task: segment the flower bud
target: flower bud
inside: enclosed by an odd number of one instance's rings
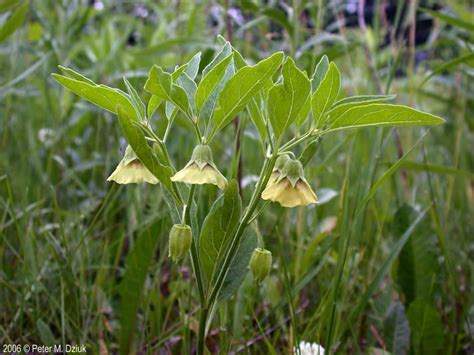
[[[256,248],[253,252],[250,260],[249,267],[254,277],[257,282],[262,282],[270,272],[272,264],[272,256],[271,252],[265,249],[260,248]]]
[[[192,241],[192,234],[191,227],[187,225],[183,224],[176,224],[172,226],[169,236],[169,256],[176,262],[186,255],[186,254],[190,249]]]

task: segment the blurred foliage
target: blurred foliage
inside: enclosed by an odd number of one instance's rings
[[[273,205],[259,220],[261,236],[275,257],[276,269],[260,288],[249,277],[230,303],[218,310],[218,321],[212,324],[207,341],[210,352],[288,353],[299,341],[315,342],[343,353],[367,353],[383,349],[398,354],[472,354],[474,246],[474,182],[473,5],[461,0],[284,1],[242,0],[86,1],[82,0],[36,1],[0,0],[0,344],[83,343],[93,353],[117,352],[124,325],[136,320],[135,352],[191,353],[196,331],[197,291],[190,280],[189,261],[176,266],[167,257],[167,237],[172,221],[161,190],[148,186],[122,187],[104,182],[122,156],[125,144],[114,116],[83,101],[57,85],[50,76],[59,64],[76,69],[98,83],[124,88],[123,75],[137,88],[143,88],[149,68],[154,64],[169,68],[186,62],[198,51],[202,51],[200,73],[218,49],[216,35],[223,34],[251,64],[280,49],[294,57],[299,68],[311,73],[324,54],[337,63],[345,79],[341,86],[346,95],[397,93],[396,101],[445,117],[447,124],[428,129],[377,129],[339,133],[323,140],[305,174],[322,202],[316,207],[288,210]],[[247,126],[242,161],[242,185],[252,184],[261,164],[253,155],[260,148],[257,132],[245,114],[239,121]],[[182,166],[188,161],[193,145],[184,121],[179,115],[168,139],[175,166]],[[224,173],[230,176],[237,165],[233,152],[235,133],[231,125],[212,145]],[[140,306],[119,297],[121,284],[127,272],[144,278]],[[213,186],[198,195],[202,209],[196,218],[203,220],[217,192]],[[154,125],[162,133],[166,127],[164,108],[155,113]],[[151,257],[152,263],[145,271],[139,261]]]

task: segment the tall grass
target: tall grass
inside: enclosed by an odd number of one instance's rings
[[[275,261],[273,273],[260,287],[248,278],[234,298],[221,307],[207,337],[209,352],[290,353],[299,341],[316,342],[338,353],[368,353],[380,348],[398,354],[471,353],[472,349],[474,213],[472,55],[472,6],[455,1],[366,1],[366,17],[348,12],[349,1],[295,1],[283,6],[274,1],[169,1],[136,3],[121,1],[95,1],[96,8],[78,0],[29,2],[26,16],[15,31],[0,44],[0,344],[86,344],[91,353],[118,351],[124,327],[131,326],[135,352],[190,353],[194,347],[197,324],[197,291],[190,280],[190,262],[174,265],[167,257],[167,234],[172,222],[161,192],[148,186],[121,187],[104,182],[121,157],[124,145],[115,117],[80,100],[54,83],[49,74],[60,64],[75,68],[98,82],[120,87],[123,74],[137,87],[143,87],[148,68],[155,63],[167,67],[187,61],[196,51],[203,51],[203,66],[210,61],[216,48],[216,34],[232,38],[233,44],[252,62],[280,49],[296,57],[299,67],[310,72],[324,53],[337,62],[346,79],[342,89],[348,94],[398,93],[396,100],[447,118],[447,124],[430,129],[364,130],[338,134],[321,142],[306,174],[322,202],[316,207],[288,210],[273,205],[258,220],[260,232]],[[248,125],[241,164],[244,187],[258,172],[262,163],[252,158],[255,150],[261,149],[249,119],[242,115],[240,123]],[[178,167],[187,161],[193,147],[185,135],[185,122],[178,119],[170,135],[170,153]],[[213,146],[215,154],[223,157],[222,166],[237,166],[233,152],[236,131],[231,127]],[[200,206],[209,208],[216,191],[209,187],[196,191]],[[144,280],[143,291],[123,282],[126,273]],[[389,24],[379,10],[388,5],[392,17]],[[418,10],[439,5],[437,14]],[[130,299],[124,298],[123,287],[131,287]],[[139,308],[126,307],[138,297]],[[163,119],[157,119],[158,130],[164,130]],[[249,199],[249,189],[243,189],[244,198]],[[6,0],[0,9],[10,11]]]

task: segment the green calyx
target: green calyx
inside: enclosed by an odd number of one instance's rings
[[[196,161],[203,161],[212,162],[213,160],[211,148],[207,145],[204,145],[200,144],[195,147],[192,154],[191,160]]]
[[[180,224],[176,224],[172,226],[169,236],[169,256],[176,262],[183,258],[191,248],[192,240],[192,231],[190,225]]]
[[[290,181],[294,187],[299,179],[304,179],[304,170],[302,165],[300,161],[290,159],[285,165],[281,173],[282,177],[287,177]]]
[[[256,248],[253,252],[249,264],[249,268],[253,275],[255,280],[260,283],[267,277],[271,270],[272,262],[272,255],[270,251],[265,249],[260,248]]]
[[[130,145],[127,145],[124,156],[122,160],[125,166],[132,162],[138,159],[137,155],[135,153]]]
[[[274,169],[272,170],[277,171],[282,171],[287,162],[291,160],[290,156],[287,154],[283,154],[278,157],[275,163]]]

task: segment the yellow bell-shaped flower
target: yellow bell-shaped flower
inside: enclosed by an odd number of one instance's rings
[[[208,145],[197,145],[194,150],[191,159],[184,168],[171,177],[171,181],[177,181],[192,184],[213,184],[217,186],[221,189],[225,188],[227,184],[227,180],[219,171],[215,165],[212,158],[212,151]]]
[[[112,174],[107,178],[107,181],[114,181],[119,184],[142,183],[144,182],[152,184],[157,184],[159,181],[143,164],[138,158],[132,148],[128,145],[126,149],[125,154],[123,158]]]
[[[268,183],[261,195],[262,199],[269,200],[275,202],[279,202],[282,207],[294,207],[313,203],[317,203],[317,197],[304,177],[304,174],[302,164],[297,160],[290,160],[285,163],[285,165],[279,176],[272,183]]]

